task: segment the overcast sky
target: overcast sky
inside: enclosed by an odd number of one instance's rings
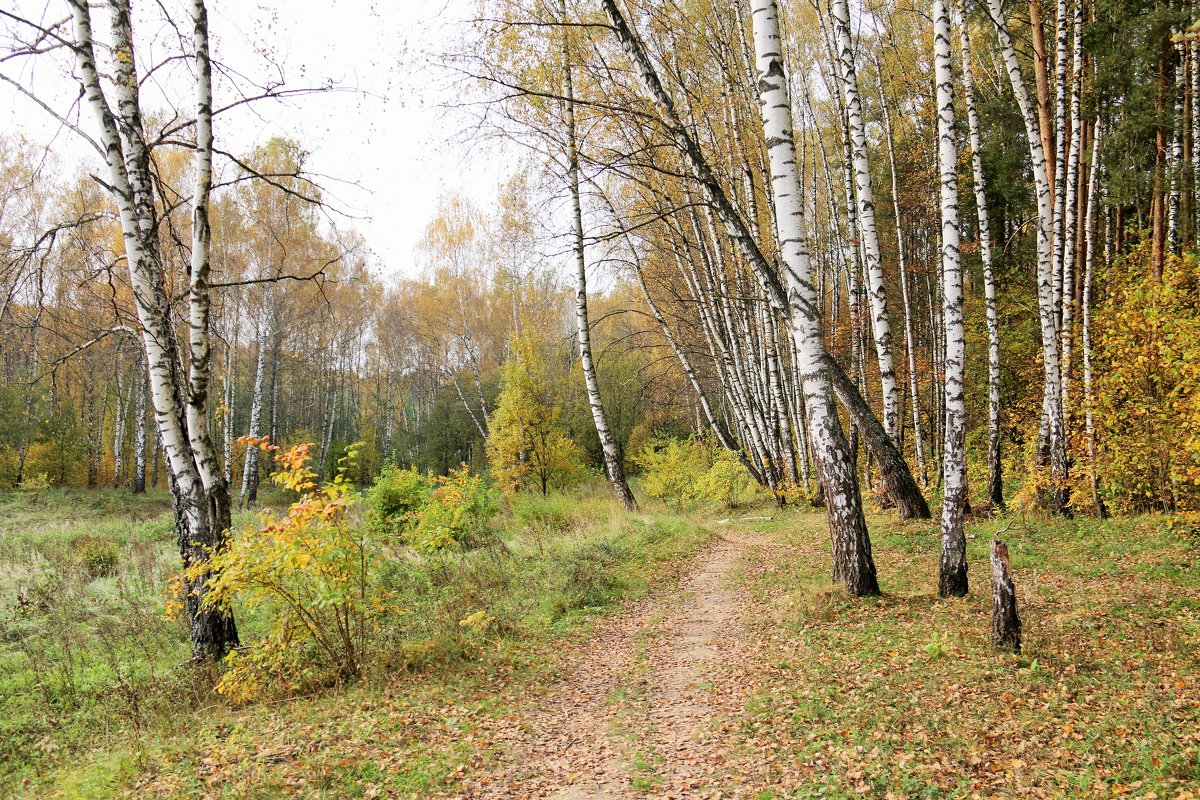
[[[444,192],[460,192],[487,208],[514,154],[466,148],[462,134],[471,124],[467,113],[446,109],[460,92],[453,75],[438,67],[440,53],[454,50],[466,34],[465,22],[475,12],[475,0],[355,0],[239,2],[235,0],[209,0],[210,31],[219,60],[259,82],[268,80],[276,63],[288,84],[296,87],[332,84],[356,91],[314,94],[220,117],[214,124],[218,147],[242,154],[275,134],[296,138],[312,153],[309,168],[331,178],[323,183],[339,209],[360,218],[349,222],[363,232],[386,272],[412,274],[414,249]],[[0,131],[23,131],[33,142],[53,141],[53,150],[67,167],[80,161],[97,170],[98,156],[12,88],[0,83]],[[0,69],[68,107],[74,90],[62,69],[8,63]],[[61,20],[68,12],[59,0],[18,0],[16,6],[22,14],[44,20]],[[166,42],[154,41],[156,29],[144,26],[138,33],[152,39],[142,47],[139,60],[149,61]],[[228,87],[217,83],[216,107],[230,99]],[[93,118],[85,114],[82,126],[94,133]],[[146,14],[158,14],[148,0],[140,0]],[[168,0],[165,5],[175,11],[179,3]]]

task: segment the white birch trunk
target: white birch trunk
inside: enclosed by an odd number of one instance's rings
[[[966,18],[961,18],[960,39],[963,76],[962,80],[967,110],[974,194],[977,213],[978,235],[984,287],[986,323],[988,340],[988,473],[987,494],[994,508],[1003,509],[1004,505],[1000,443],[1000,353],[999,330],[991,235],[987,210],[986,191],[981,152],[981,132],[975,96],[975,88],[969,34]]]
[[[1093,500],[1098,516],[1105,519],[1108,515],[1101,493],[1099,476],[1093,405],[1090,324],[1091,287],[1093,274],[1095,217],[1096,213],[1098,173],[1100,166],[1100,148],[1103,127],[1101,122],[1097,121],[1093,138],[1092,164],[1088,184],[1085,237],[1084,272],[1082,296],[1082,348],[1085,425]]]
[[[1045,155],[1042,145],[1038,120],[1032,106],[1016,52],[1004,18],[1000,0],[988,0],[988,7],[997,35],[1009,80],[1024,121],[1034,176],[1039,223],[1037,234],[1037,269],[1039,320],[1042,337],[1045,416],[1051,468],[1056,485],[1053,490],[1052,509],[1057,513],[1065,513],[1068,499],[1065,437],[1061,403],[1061,377],[1059,359],[1058,317],[1054,286],[1054,244],[1053,240],[1054,216]]]
[[[1170,146],[1168,166],[1170,177],[1168,202],[1167,247],[1169,252],[1178,254],[1181,241],[1181,230],[1180,210],[1182,194],[1183,168],[1184,161],[1183,132],[1186,125],[1184,93],[1186,89],[1185,74],[1185,43],[1180,41],[1173,46],[1178,58],[1175,73],[1173,129]]]
[[[1061,400],[1065,425],[1070,413],[1069,396],[1075,273],[1077,255],[1078,213],[1078,196],[1083,140],[1083,121],[1081,112],[1083,59],[1083,2],[1076,2],[1073,25],[1074,35],[1072,65],[1073,70],[1070,101],[1071,137],[1065,186],[1064,225],[1062,266],[1063,276],[1063,292],[1061,302],[1062,395]]]
[[[893,208],[896,226],[898,263],[905,322],[905,339],[909,387],[912,406],[912,417],[914,437],[914,448],[923,485],[928,486],[929,477],[920,418],[921,409],[917,381],[916,351],[908,283],[907,257],[903,229],[901,225],[901,209],[899,195],[898,173],[894,150],[894,137],[891,114],[886,98],[883,94],[881,81],[880,100],[883,113],[885,136],[890,168]]]
[[[933,0],[934,49],[940,191],[941,233],[941,265],[943,276],[943,312],[946,335],[945,384],[946,406],[943,467],[944,493],[939,581],[939,596],[965,596],[968,588],[964,514],[967,498],[965,435],[966,412],[964,394],[965,336],[963,314],[963,282],[960,253],[958,201],[957,150],[955,135],[954,90],[951,55],[951,26],[946,0]]]
[[[266,354],[269,338],[268,330],[271,311],[267,307],[270,302],[269,292],[265,294],[257,342],[257,353],[255,367],[255,374],[251,402],[251,411],[247,433],[250,440],[262,436],[261,423],[264,395],[266,364]],[[250,442],[245,449],[241,487],[239,498],[239,507],[254,507],[257,497],[259,447]]]
[[[858,218],[865,269],[869,282],[867,292],[871,310],[875,347],[880,374],[883,400],[883,424],[888,436],[895,439],[897,435],[900,400],[894,365],[892,338],[876,224],[872,185],[867,156],[865,133],[846,0],[832,0],[830,6],[837,41],[839,70],[846,107],[846,115],[857,194]]]
[[[1065,204],[1068,191],[1066,176],[1066,166],[1068,158],[1068,141],[1066,135],[1068,46],[1069,36],[1067,0],[1057,0],[1056,19],[1056,49],[1055,72],[1056,101],[1055,110],[1055,164],[1053,192],[1054,264],[1053,298],[1057,310],[1060,306],[1063,294],[1065,226]],[[1056,317],[1056,325],[1061,325],[1061,312]]]
[[[1200,250],[1200,41],[1194,40],[1188,46],[1189,55],[1191,92],[1191,131],[1192,203],[1192,224],[1193,246]]]
[[[751,11],[764,133],[767,142],[779,245],[798,355],[798,364],[810,421],[809,434],[822,476],[834,541],[834,577],[855,595],[874,594],[879,591],[856,476],[834,405],[833,392],[825,366],[820,321],[820,301],[815,293],[804,223],[803,198],[797,169],[790,97],[783,60],[775,0],[751,0]]]
[[[113,448],[114,462],[113,489],[119,488],[124,464],[123,460],[126,422],[129,396],[129,382],[123,379],[124,375],[120,363],[119,354],[115,377],[116,405],[113,432]]]
[[[147,393],[147,381],[143,363],[139,362],[134,372],[134,383],[136,395],[136,404],[134,417],[135,423],[135,468],[133,484],[133,494],[144,493],[146,488],[147,433],[146,429]]]

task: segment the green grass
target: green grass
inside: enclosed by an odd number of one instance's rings
[[[642,596],[667,580],[712,534],[678,515],[664,513],[627,514],[592,486],[569,498],[525,499],[522,517],[504,515],[502,545],[437,560],[399,558],[384,569],[406,612],[386,625],[373,672],[357,683],[235,707],[211,693],[212,675],[179,666],[190,654],[183,625],[163,619],[166,584],[178,567],[167,497],[160,495],[136,498],[114,492],[46,494],[36,505],[15,496],[0,554],[0,571],[13,591],[1,596],[4,635],[0,641],[0,794],[34,797],[178,796],[277,797],[301,793],[327,797],[374,796],[376,792],[419,797],[453,782],[457,770],[491,758],[487,721],[510,713],[527,695],[561,676],[563,654],[624,599]],[[82,566],[78,544],[85,536],[114,544],[119,557],[112,574],[92,575]],[[252,641],[265,622],[241,611],[237,618],[243,641]],[[18,610],[10,601],[19,585],[35,602]],[[484,625],[460,625],[459,621],[481,610],[489,621]]]
[[[777,563],[749,565],[741,578],[764,612],[757,626],[766,644],[756,668],[761,681],[741,725],[741,758],[763,765],[766,741],[777,757],[754,788],[778,798],[885,796],[952,797],[1029,795],[1069,797],[1128,792],[1143,796],[1171,797],[1200,783],[1200,663],[1200,574],[1195,543],[1170,531],[1167,518],[1147,517],[1101,523],[1091,520],[989,520],[969,527],[971,595],[962,601],[935,598],[939,539],[936,524],[870,519],[883,597],[855,601],[830,588],[827,532],[822,518],[810,512],[786,512],[757,527],[788,546],[788,556]],[[1024,627],[1024,651],[1020,657],[996,653],[989,644],[990,594],[987,553],[991,535],[1003,529],[1012,557]]]
[[[235,707],[211,694],[212,676],[179,666],[189,652],[184,630],[163,618],[163,591],[178,565],[166,496],[137,497],[107,491],[0,497],[0,794],[29,797],[422,797],[448,790],[464,772],[479,775],[506,748],[492,734],[501,721],[533,703],[568,667],[567,653],[623,601],[669,585],[712,534],[697,518],[664,512],[625,513],[593,486],[569,498],[528,498],[501,519],[503,544],[439,562],[400,558],[386,570],[408,613],[389,622],[374,670],[360,682]],[[828,538],[823,516],[810,509],[774,510],[762,504],[739,512],[732,525],[753,528],[775,543],[775,558],[744,563],[736,580],[755,597],[750,699],[735,729],[734,755],[747,797],[959,797],[1034,794],[1069,797],[1122,793],[1173,798],[1200,783],[1200,538],[1167,516],[1100,522],[1092,520],[1001,519],[978,522],[969,529],[972,594],[964,600],[936,599],[937,524],[870,519],[883,596],[855,601],[830,588]],[[988,541],[1000,529],[1010,548],[1025,628],[1023,655],[996,654],[989,645]],[[628,748],[633,788],[653,794],[662,769],[660,754]],[[116,546],[116,566],[90,575],[78,543],[85,535]],[[610,702],[632,708],[643,702],[634,671]],[[242,613],[238,625],[250,642],[265,621]],[[482,610],[488,624],[463,626],[458,621]],[[15,608],[20,585],[33,607]]]

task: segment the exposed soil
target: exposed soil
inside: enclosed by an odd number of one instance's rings
[[[459,798],[551,798],[555,800],[621,800],[649,795],[670,798],[735,797],[736,775],[730,774],[726,737],[745,698],[743,620],[750,600],[731,580],[749,551],[770,545],[745,533],[730,531],[700,554],[677,587],[634,605],[597,629],[590,643],[565,671],[566,678],[509,729],[498,732],[497,739],[505,754],[497,770],[466,777]]]

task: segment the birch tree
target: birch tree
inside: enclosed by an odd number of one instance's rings
[[[617,498],[627,510],[637,509],[637,503],[627,481],[616,440],[609,427],[601,397],[591,345],[591,333],[588,309],[587,268],[580,191],[580,172],[576,125],[576,117],[569,29],[564,27],[562,52],[563,58],[563,108],[567,145],[567,171],[570,194],[575,272],[575,313],[577,328],[577,339],[581,365],[584,376],[588,403],[599,439],[607,477]],[[566,21],[566,0],[561,0],[560,8],[564,25]]]
[[[825,364],[820,321],[820,302],[815,290],[805,228],[803,194],[797,170],[791,104],[778,24],[778,12],[775,0],[751,0],[751,12],[762,121],[768,147],[772,192],[775,203],[777,232],[802,385],[809,418],[809,435],[824,487],[833,540],[834,578],[855,595],[876,594],[879,590],[854,467],[834,406],[833,391]]]
[[[944,493],[938,592],[941,597],[964,596],[968,590],[964,513],[967,497],[965,437],[966,413],[964,394],[965,335],[963,316],[963,285],[959,235],[957,153],[955,134],[954,89],[951,59],[951,25],[946,0],[933,0],[935,81],[938,116],[937,120],[941,226],[941,265],[943,277],[943,311],[946,343],[945,370],[945,426],[943,456],[943,479]]]
[[[1043,401],[1053,487],[1051,505],[1056,513],[1066,513],[1068,496],[1067,481],[1068,473],[1063,412],[1061,404],[1061,377],[1059,357],[1059,324],[1054,287],[1054,211],[1047,169],[1047,156],[1043,149],[1038,120],[1032,105],[1013,42],[999,0],[988,0],[988,10],[995,28],[1009,82],[1025,124],[1027,142],[1032,164],[1038,213],[1038,223],[1036,239],[1037,261],[1037,291],[1043,362]]]
[[[896,439],[898,427],[900,400],[894,365],[892,338],[875,216],[874,196],[866,147],[866,137],[858,88],[858,80],[846,0],[832,0],[830,7],[837,49],[836,54],[846,112],[846,122],[855,182],[858,226],[861,236],[861,248],[867,280],[872,327],[883,395],[883,426],[889,437]]]
[[[143,122],[129,0],[111,1],[114,107],[106,91],[96,61],[91,10],[86,0],[69,0],[74,28],[73,48],[84,100],[95,117],[108,174],[108,188],[118,208],[128,269],[148,368],[155,418],[170,472],[178,543],[189,577],[186,583],[186,605],[194,659],[218,658],[239,641],[231,612],[204,603],[208,574],[203,568],[210,550],[222,547],[230,524],[229,491],[215,457],[207,429],[209,330],[209,251],[208,196],[212,186],[211,63],[209,58],[207,11],[202,0],[191,0],[196,72],[196,121],[195,186],[192,202],[192,257],[188,280],[190,365],[186,379],[181,366],[169,299],[165,290],[165,269],[158,236],[150,155]]]
[[[981,132],[976,100],[969,31],[966,19],[960,15],[960,38],[963,90],[967,112],[974,196],[977,214],[977,226],[985,299],[985,309],[988,344],[988,438],[987,461],[988,467],[987,496],[996,509],[1004,509],[1003,481],[1000,436],[1001,399],[1000,394],[1000,352],[999,329],[991,237],[981,150]]]

